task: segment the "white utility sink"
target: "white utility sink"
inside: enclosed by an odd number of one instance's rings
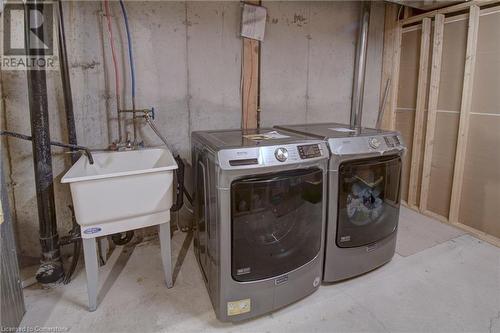
[[[158,148],[140,150],[113,152],[101,152],[93,153],[94,164],[90,164],[88,158],[84,155],[76,162],[64,176],[61,181],[70,185],[77,223],[81,225],[83,238],[91,238],[149,226],[166,222],[170,220],[170,209],[172,205],[172,196],[173,170],[178,168],[170,150]]]
[[[98,269],[97,251],[95,239],[97,237],[155,225],[159,225],[160,246],[166,284],[169,289],[173,286],[171,269],[170,222],[170,209],[172,205],[173,189],[173,170],[178,167],[170,151],[166,149],[146,149],[139,150],[116,152],[103,152],[92,154],[95,163],[91,165],[86,155],[82,156],[63,177],[61,182],[70,184],[76,219],[82,230],[82,234],[90,312],[97,309]]]

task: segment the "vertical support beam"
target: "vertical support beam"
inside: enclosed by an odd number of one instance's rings
[[[422,22],[422,28],[420,52],[419,69],[417,88],[417,95],[414,128],[410,175],[408,197],[408,204],[411,206],[415,206],[418,193],[418,183],[421,155],[421,149],[422,143],[425,106],[427,86],[428,67],[429,59],[430,36],[431,30],[431,18],[424,18]]]
[[[413,14],[413,8],[411,7],[405,6],[404,8],[403,15],[403,19],[407,19],[411,17]]]
[[[399,5],[392,3],[385,3],[384,39],[381,93],[380,100],[384,98],[386,86],[389,85],[389,92],[387,101],[380,112],[382,112],[381,128],[386,129],[394,129],[395,120],[396,101],[394,95],[397,99],[398,79],[399,75],[399,51],[401,43],[401,29],[399,26],[398,21]],[[397,73],[394,72],[396,68],[398,69]]]
[[[479,8],[476,4],[469,8],[469,17],[465,66],[460,114],[458,135],[453,178],[449,219],[451,223],[458,223],[459,208],[461,199],[465,161],[465,157],[467,145],[472,94],[475,65],[478,34],[479,22]]]
[[[250,39],[243,37],[242,64],[242,129],[253,128],[257,128],[259,124],[258,119],[259,121],[259,84],[260,52],[260,41]],[[251,0],[245,2],[254,5],[260,5],[260,0]]]
[[[429,88],[428,113],[425,140],[423,166],[420,196],[420,211],[427,211],[427,203],[430,180],[431,166],[433,150],[437,111],[439,91],[442,56],[444,25],[444,20],[445,18],[443,14],[437,14],[435,17],[434,32],[432,54],[432,59],[431,74]]]

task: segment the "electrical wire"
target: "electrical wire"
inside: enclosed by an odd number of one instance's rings
[[[132,109],[135,111],[136,107],[135,100],[136,85],[135,74],[135,68],[134,64],[132,46],[131,35],[129,25],[128,17],[125,5],[123,0],[119,0],[120,5],[124,20],[125,24],[127,38],[128,46],[128,51],[130,68],[131,82]],[[136,116],[134,112],[133,117],[133,123],[134,143],[136,140],[137,131],[136,126]]]
[[[109,6],[109,0],[103,0],[104,5],[105,15],[106,17],[109,41],[112,54],[112,59],[114,68],[115,80],[115,86],[116,102],[118,125],[118,134],[119,140],[118,138],[119,143],[122,142],[121,117],[119,112],[120,108],[120,87],[119,82],[120,76],[118,67],[117,63],[117,59],[114,44],[114,40],[113,35],[112,24]]]

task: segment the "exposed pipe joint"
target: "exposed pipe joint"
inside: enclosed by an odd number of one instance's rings
[[[353,86],[351,110],[350,124],[351,128],[360,128],[362,123],[363,100],[365,79],[368,38],[370,15],[370,1],[366,1],[362,3],[361,8],[360,21],[358,35],[355,60]]]

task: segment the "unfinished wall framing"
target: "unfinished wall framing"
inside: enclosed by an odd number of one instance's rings
[[[393,82],[391,98],[384,115],[383,127],[399,130],[402,134],[408,149],[405,159],[402,183],[402,202],[409,207],[444,222],[450,223],[500,247],[500,155],[498,149],[500,142],[500,42],[500,1],[472,1],[397,21],[386,21],[384,48],[384,64],[392,62],[394,66],[383,73],[385,78]]]

